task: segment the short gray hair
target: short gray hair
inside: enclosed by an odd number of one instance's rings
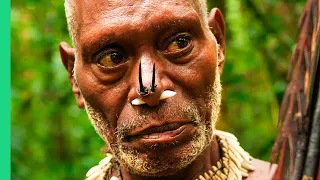
[[[73,1],[71,0],[65,0],[64,4],[66,17],[67,21],[68,28],[70,37],[71,37],[72,42],[74,46],[76,46],[75,41],[77,34],[77,30],[76,25],[77,27],[75,16],[75,5]]]

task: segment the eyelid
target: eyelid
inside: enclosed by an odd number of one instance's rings
[[[177,33],[173,35],[170,36],[164,40],[160,42],[159,50],[163,51],[167,48],[170,43],[178,37],[182,36],[186,37],[190,39],[192,39],[191,36],[192,38],[192,34],[188,32],[180,32],[178,33]]]
[[[121,54],[124,58],[125,59],[129,58],[128,57],[127,55],[121,48],[117,47],[107,47],[109,48],[105,48],[97,53],[93,56],[93,61],[94,63],[98,63],[101,59],[105,57],[105,56],[114,52],[117,52]]]
[[[162,50],[162,52],[166,58],[171,59],[175,59],[180,58],[186,56],[191,53],[193,48],[194,48],[194,43],[192,37],[192,35],[188,33],[184,33],[182,34],[178,34],[169,38],[169,41],[171,38],[171,42],[170,40],[169,43],[167,43],[165,47],[167,48],[170,43],[175,39],[178,37],[183,36],[188,38],[190,42],[189,43],[187,46],[174,52],[170,52],[165,50]],[[180,61],[174,61],[177,63]],[[184,61],[179,62],[182,63],[184,63]]]

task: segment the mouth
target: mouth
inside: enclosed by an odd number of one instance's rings
[[[138,149],[143,148],[141,149],[153,147],[153,150],[156,146],[161,147],[167,147],[170,145],[177,145],[182,142],[184,142],[189,139],[191,140],[196,130],[193,124],[191,123],[169,123],[171,124],[167,124],[160,126],[154,126],[143,129],[144,130],[134,132],[124,137],[123,142],[130,144],[131,148]]]
[[[177,135],[181,133],[186,127],[184,126],[187,124],[170,123],[172,124],[168,124],[161,126],[156,126],[148,128],[147,128],[144,130],[132,133],[132,134],[125,137],[124,140],[128,142],[133,141],[137,139],[159,139],[168,137],[172,137]]]

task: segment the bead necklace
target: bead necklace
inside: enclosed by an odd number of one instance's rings
[[[251,163],[252,157],[245,151],[243,149],[240,145],[237,139],[233,134],[217,130],[215,130],[215,134],[218,140],[218,142],[222,151],[222,158],[217,162],[217,166],[212,166],[211,170],[199,176],[197,180],[240,180],[244,177],[248,177],[250,171],[256,170]]]

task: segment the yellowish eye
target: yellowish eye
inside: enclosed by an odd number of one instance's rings
[[[183,49],[189,45],[191,41],[189,37],[181,36],[176,38],[175,37],[174,41],[171,42],[168,46],[166,50],[166,51],[170,53],[171,52],[176,52],[182,49]]]
[[[112,53],[108,53],[101,58],[98,63],[103,66],[106,67],[112,67],[120,63],[124,60],[124,58],[120,53],[116,52],[110,52]]]

